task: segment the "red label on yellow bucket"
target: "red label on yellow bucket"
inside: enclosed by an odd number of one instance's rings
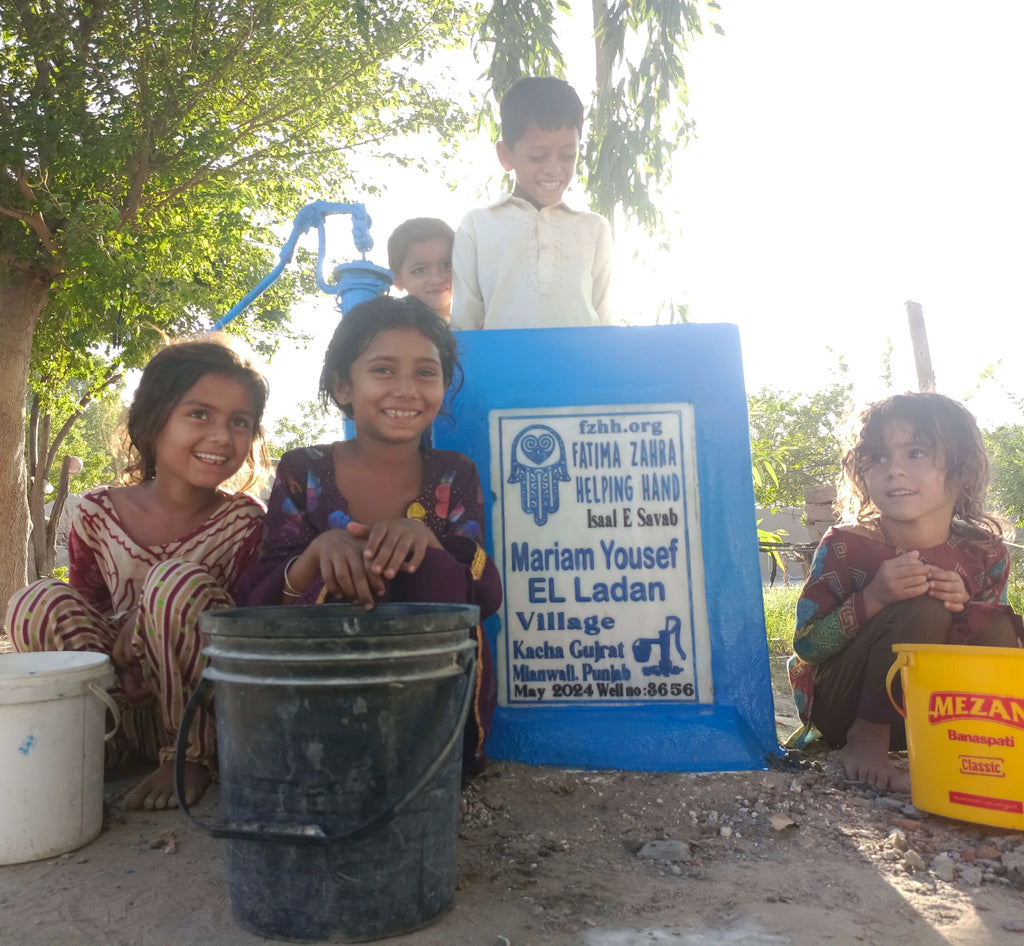
[[[1002,723],[1024,731],[1024,698],[954,691],[935,691],[930,694],[928,706],[929,722],[934,725],[955,720],[977,720]]]
[[[956,791],[949,791],[949,799],[951,803],[992,810],[1019,814],[1024,813],[1024,803],[1016,800],[995,798]]]

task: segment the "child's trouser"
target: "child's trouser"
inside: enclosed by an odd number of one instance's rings
[[[208,660],[200,653],[205,643],[198,629],[198,616],[205,611],[234,606],[232,598],[202,565],[182,560],[168,560],[151,568],[144,583],[137,610],[118,623],[99,614],[77,590],[55,579],[42,579],[14,594],[7,609],[7,627],[16,651],[85,650],[110,654],[125,620],[135,622],[130,645],[140,662],[144,677],[155,698],[155,705],[129,704],[118,681],[111,690],[122,714],[118,734],[108,744],[106,766],[114,767],[134,757],[163,762],[173,760],[179,722],[185,701],[197,685]],[[216,742],[212,706],[199,707],[189,738],[186,759],[208,765],[214,761]]]
[[[856,718],[891,726],[890,749],[906,749],[904,721],[889,699],[885,682],[887,672],[896,657],[891,647],[894,643],[947,644],[954,615],[937,599],[925,595],[887,606],[867,623],[838,653],[822,662],[816,669],[811,720],[831,745],[838,748],[845,745],[847,733]],[[893,683],[894,697],[901,699],[901,685],[898,676]]]

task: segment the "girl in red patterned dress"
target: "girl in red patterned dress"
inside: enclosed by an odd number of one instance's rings
[[[1009,561],[999,521],[984,511],[989,465],[981,435],[973,416],[960,404],[936,393],[896,395],[870,406],[861,416],[855,441],[843,458],[840,497],[849,524],[834,527],[822,538],[797,606],[794,654],[789,663],[790,680],[804,726],[790,741],[791,747],[804,745],[820,732],[835,748],[849,778],[883,789],[910,791],[908,775],[892,766],[889,750],[906,748],[903,720],[890,704],[885,684],[894,643],[966,644],[1017,647],[1024,633],[1021,619],[1005,603]]]
[[[459,369],[454,338],[444,321],[419,299],[379,297],[356,306],[342,318],[328,347],[320,380],[321,401],[334,404],[355,421],[355,436],[348,440],[290,451],[281,458],[269,504],[259,562],[252,566],[239,589],[239,603],[254,605],[313,603],[326,597],[372,609],[378,601],[473,603],[479,605],[482,618],[495,612],[501,601],[500,576],[484,548],[484,506],[476,465],[461,453],[424,448],[421,438],[441,409],[446,390]],[[486,635],[477,627],[478,681],[474,712],[467,723],[463,768],[472,773],[484,765],[483,744],[495,703],[496,689]]]
[[[265,507],[245,491],[257,483],[266,458],[261,422],[268,391],[266,381],[248,360],[217,337],[179,343],[163,349],[146,365],[129,410],[127,424],[132,453],[124,487],[101,487],[86,493],[76,510],[69,535],[69,585],[52,578],[38,581],[12,596],[6,623],[16,650],[92,650],[110,655],[118,681],[113,693],[121,708],[121,726],[108,748],[107,767],[114,767],[134,756],[158,762],[157,768],[125,797],[127,808],[163,809],[176,806],[173,781],[176,734],[184,702],[198,683],[205,665],[197,617],[206,610],[233,606],[232,588],[257,550]],[[185,766],[186,799],[191,803],[201,797],[210,781],[215,748],[214,722],[209,706],[199,710],[189,741]],[[241,473],[238,492],[222,488]]]

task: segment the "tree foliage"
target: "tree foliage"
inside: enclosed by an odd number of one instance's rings
[[[992,506],[1008,518],[1018,530],[1024,528],[1024,425],[1003,425],[992,430],[983,432],[986,446],[991,460],[990,496]]]
[[[835,483],[839,472],[841,434],[852,406],[852,386],[846,379],[846,366],[840,361],[840,376],[824,390],[808,394],[796,394],[765,388],[748,398],[751,448],[755,474],[755,501],[761,508],[804,505],[804,493],[807,487]]]
[[[278,419],[267,437],[268,452],[272,458],[279,458],[287,451],[312,444],[321,443],[336,437],[336,432],[341,429],[342,418],[339,414],[324,407],[316,401],[310,400],[297,404],[298,421],[291,416]]]
[[[347,164],[348,155],[383,139],[430,127],[442,131],[463,121],[445,98],[413,77],[415,60],[466,24],[466,13],[455,1],[403,4],[323,0],[223,3],[218,0],[129,0],[93,5],[35,5],[16,0],[0,0],[0,130],[0,264],[9,271],[26,268],[52,276],[54,288],[33,344],[38,365],[86,378],[96,343],[133,365],[145,359],[154,343],[153,327],[180,333],[203,328],[266,273],[279,241],[269,226],[289,217],[312,196],[358,194]],[[286,281],[260,299],[254,313],[274,327],[284,321],[291,288]]]
[[[30,361],[42,415],[58,416],[69,379],[79,378],[97,392],[111,374],[144,363],[166,334],[186,334],[208,326],[271,268],[279,241],[271,228],[316,196],[357,201],[362,193],[350,169],[350,156],[406,133],[431,129],[441,138],[466,121],[444,94],[418,78],[426,50],[465,38],[472,17],[463,0],[413,0],[400,4],[378,0],[237,0],[109,0],[101,3],[61,4],[0,0],[0,372],[7,394],[0,396],[0,454],[20,459],[25,428],[23,408]],[[31,489],[16,461],[0,466],[0,491],[12,505],[11,526],[0,540],[0,601],[24,576],[24,510],[16,497]],[[261,325],[281,337],[298,283],[283,277],[254,304],[238,328]]]
[[[589,134],[582,150],[583,180],[593,209],[613,220],[617,209],[653,234],[663,228],[658,193],[669,182],[672,155],[687,139],[692,123],[686,118],[687,92],[683,61],[690,41],[704,32],[699,9],[718,10],[718,2],[711,0],[592,0],[595,77]],[[569,0],[494,0],[480,27],[478,40],[491,54],[486,72],[496,102],[518,78],[535,75],[565,76],[566,63],[558,42],[556,15],[569,12]],[[719,25],[710,20],[711,27],[721,33]],[[489,114],[494,131],[493,107]]]

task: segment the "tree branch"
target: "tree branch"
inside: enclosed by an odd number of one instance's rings
[[[142,217],[143,223],[149,220],[167,203],[206,180],[213,169],[215,163],[234,151],[246,138],[254,136],[261,131],[279,124],[288,118],[307,109],[307,103],[289,98],[293,104],[287,108],[269,109],[254,116],[240,126],[231,141],[221,148],[222,153],[211,158],[202,165],[184,182],[162,193],[154,194],[154,203]],[[423,27],[417,32],[394,43],[390,49],[378,51],[376,62],[382,61],[413,45],[423,32]],[[325,90],[325,96],[363,72],[368,63],[357,59],[348,71],[338,76]],[[227,167],[217,167],[220,172],[244,166],[255,159],[266,156],[269,152],[263,151],[253,153]],[[197,94],[193,99],[194,105],[198,105],[205,93],[205,88],[202,94]],[[366,144],[379,139],[375,138],[358,144]],[[380,138],[390,136],[381,134]]]
[[[99,386],[83,395],[74,411],[65,421],[54,437],[47,451],[45,468],[46,472],[51,468],[60,447],[75,423],[95,397],[122,378],[123,374],[119,372],[109,373]]]
[[[54,256],[58,255],[58,250],[52,239],[52,235],[40,211],[31,213],[0,205],[0,213],[22,221],[35,233],[46,250]],[[5,165],[5,169],[14,177],[19,190],[30,206],[35,204],[36,196],[24,172],[20,172],[10,165]]]

